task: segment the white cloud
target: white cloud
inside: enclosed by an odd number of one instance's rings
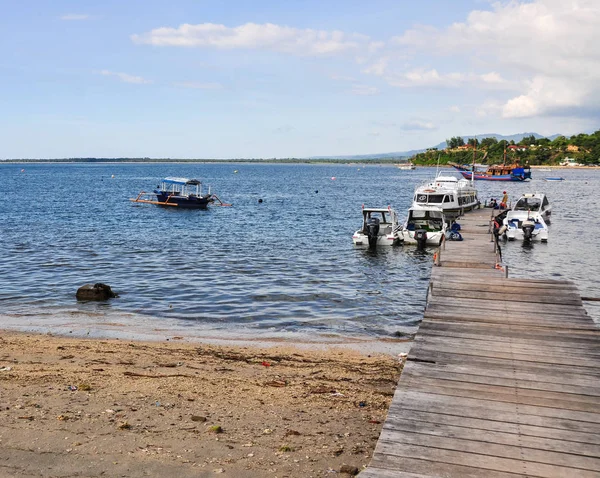
[[[147,33],[131,35],[132,42],[139,44],[147,44],[159,46],[194,47],[225,49],[251,49],[266,50],[305,56],[313,56],[328,55],[372,49],[376,50],[380,44],[370,42],[369,37],[357,34],[349,34],[339,31],[328,31],[308,29],[300,29],[268,23],[264,24],[247,23],[236,27],[228,27],[221,24],[206,23],[197,25],[185,24],[181,25],[177,28],[163,27],[154,29]]]
[[[461,111],[460,107],[455,105],[454,105],[450,107],[449,110],[454,113],[460,113]]]
[[[352,86],[351,93],[355,95],[364,96],[370,96],[375,95],[379,93],[379,90],[375,87],[374,87],[367,85],[356,84]]]
[[[349,82],[353,82],[357,81],[355,77],[342,75],[332,74],[334,75],[330,75],[330,79],[337,81]]]
[[[462,73],[458,72],[441,73],[434,69],[417,68],[401,73],[391,73],[383,77],[392,86],[405,88],[412,87],[431,87],[454,88],[460,87],[468,84],[483,88],[500,87],[509,88],[510,84],[497,73],[493,72],[485,74]]]
[[[386,71],[390,59],[386,57],[382,57],[377,60],[362,70],[363,73],[376,75],[377,76],[383,76]]]
[[[437,129],[436,125],[430,121],[426,121],[417,119],[413,119],[406,122],[402,125],[402,129],[407,131],[432,130]]]
[[[65,14],[60,17],[61,20],[68,21],[76,21],[87,20],[91,18],[92,17],[88,14]]]
[[[206,82],[208,83],[188,81],[186,82],[175,82],[173,86],[184,88],[196,89],[213,90],[223,89],[223,85],[219,83],[213,82]]]
[[[118,72],[114,72],[107,70],[101,70],[99,74],[106,76],[113,76],[118,78],[122,81],[127,83],[138,84],[148,84],[153,82],[144,78],[140,76],[134,76],[126,73]]]
[[[453,59],[469,72],[461,74],[472,83],[479,76],[479,87],[517,89],[516,93],[504,97],[501,115],[506,118],[572,114],[579,110],[600,109],[600,49],[596,47],[600,42],[600,3],[596,0],[514,0],[493,3],[490,10],[472,11],[465,20],[442,29],[426,26],[418,26],[392,39],[390,45],[413,53],[413,61],[432,55]],[[423,76],[417,80],[406,78],[403,83],[416,84],[432,84],[436,78]],[[489,73],[473,73],[473,69],[487,66],[495,70]],[[443,74],[437,79],[442,83]]]

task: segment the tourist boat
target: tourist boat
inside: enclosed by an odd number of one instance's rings
[[[507,213],[504,223],[506,227],[505,235],[509,241],[520,240],[527,242],[539,241],[544,242],[548,242],[548,226],[540,214],[530,211],[512,210]]]
[[[412,170],[416,169],[416,166],[410,162],[406,163],[400,164],[397,165],[398,169],[403,170]]]
[[[130,199],[132,202],[153,204],[161,206],[177,207],[191,209],[205,209],[211,204],[222,206],[230,206],[230,204],[225,204],[215,195],[210,193],[210,187],[207,194],[203,194],[201,181],[197,179],[169,177],[162,180],[157,188],[151,193],[142,191],[136,198]],[[157,199],[147,199],[148,196],[155,196]]]
[[[362,210],[363,222],[362,227],[353,234],[353,243],[357,246],[363,246],[367,245],[372,248],[379,246],[389,246],[398,245],[400,241],[398,233],[401,227],[396,213],[391,207],[385,208],[365,208],[363,204]]]
[[[427,205],[413,205],[408,211],[407,218],[398,234],[401,242],[409,244],[426,245],[436,246],[440,245],[448,230],[448,222],[442,210],[438,207]]]
[[[523,167],[516,163],[505,165],[507,164],[498,165],[492,165],[488,167],[486,171],[476,171],[464,170],[464,166],[453,166],[460,171],[464,178],[468,179],[497,181],[523,181],[531,179],[531,169],[528,167]]]
[[[536,192],[534,193],[527,193],[522,195],[516,202],[512,208],[512,211],[529,212],[541,216],[544,221],[550,222],[552,209],[547,197],[544,193]]]
[[[477,190],[472,182],[455,174],[442,172],[438,174],[434,180],[425,183],[417,187],[414,194],[413,201],[413,206],[434,206],[440,208],[447,219],[452,219],[465,212],[479,207],[480,202],[477,196]]]

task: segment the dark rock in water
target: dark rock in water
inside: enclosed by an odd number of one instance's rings
[[[112,290],[110,286],[105,284],[99,283],[93,284],[86,284],[80,287],[77,291],[76,296],[77,300],[93,300],[97,301],[108,300],[106,299],[117,297],[117,296]]]

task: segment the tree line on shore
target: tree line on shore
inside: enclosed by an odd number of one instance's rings
[[[459,136],[446,139],[447,148],[443,149],[431,148],[424,152],[415,155],[412,159],[413,164],[424,165],[445,164],[449,163],[468,164],[473,162],[485,164],[513,163],[517,161],[521,164],[538,165],[557,165],[569,158],[575,159],[579,164],[592,165],[600,164],[600,130],[590,134],[580,134],[569,137],[559,136],[552,140],[545,138],[537,138],[533,135],[523,137],[520,142],[502,140],[498,141],[495,137],[487,137],[480,140],[476,138],[468,138],[466,142],[463,138]]]

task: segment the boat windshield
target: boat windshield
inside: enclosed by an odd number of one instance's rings
[[[541,204],[541,200],[538,198],[520,198],[515,206],[515,210],[525,211],[529,210],[534,211],[539,211]]]
[[[365,223],[368,219],[373,218],[378,218],[381,224],[386,224],[390,223],[390,217],[389,213],[381,211],[363,211],[364,219]]]
[[[410,218],[413,219],[440,219],[443,217],[442,216],[441,212],[437,211],[425,210],[414,209],[410,211]]]

